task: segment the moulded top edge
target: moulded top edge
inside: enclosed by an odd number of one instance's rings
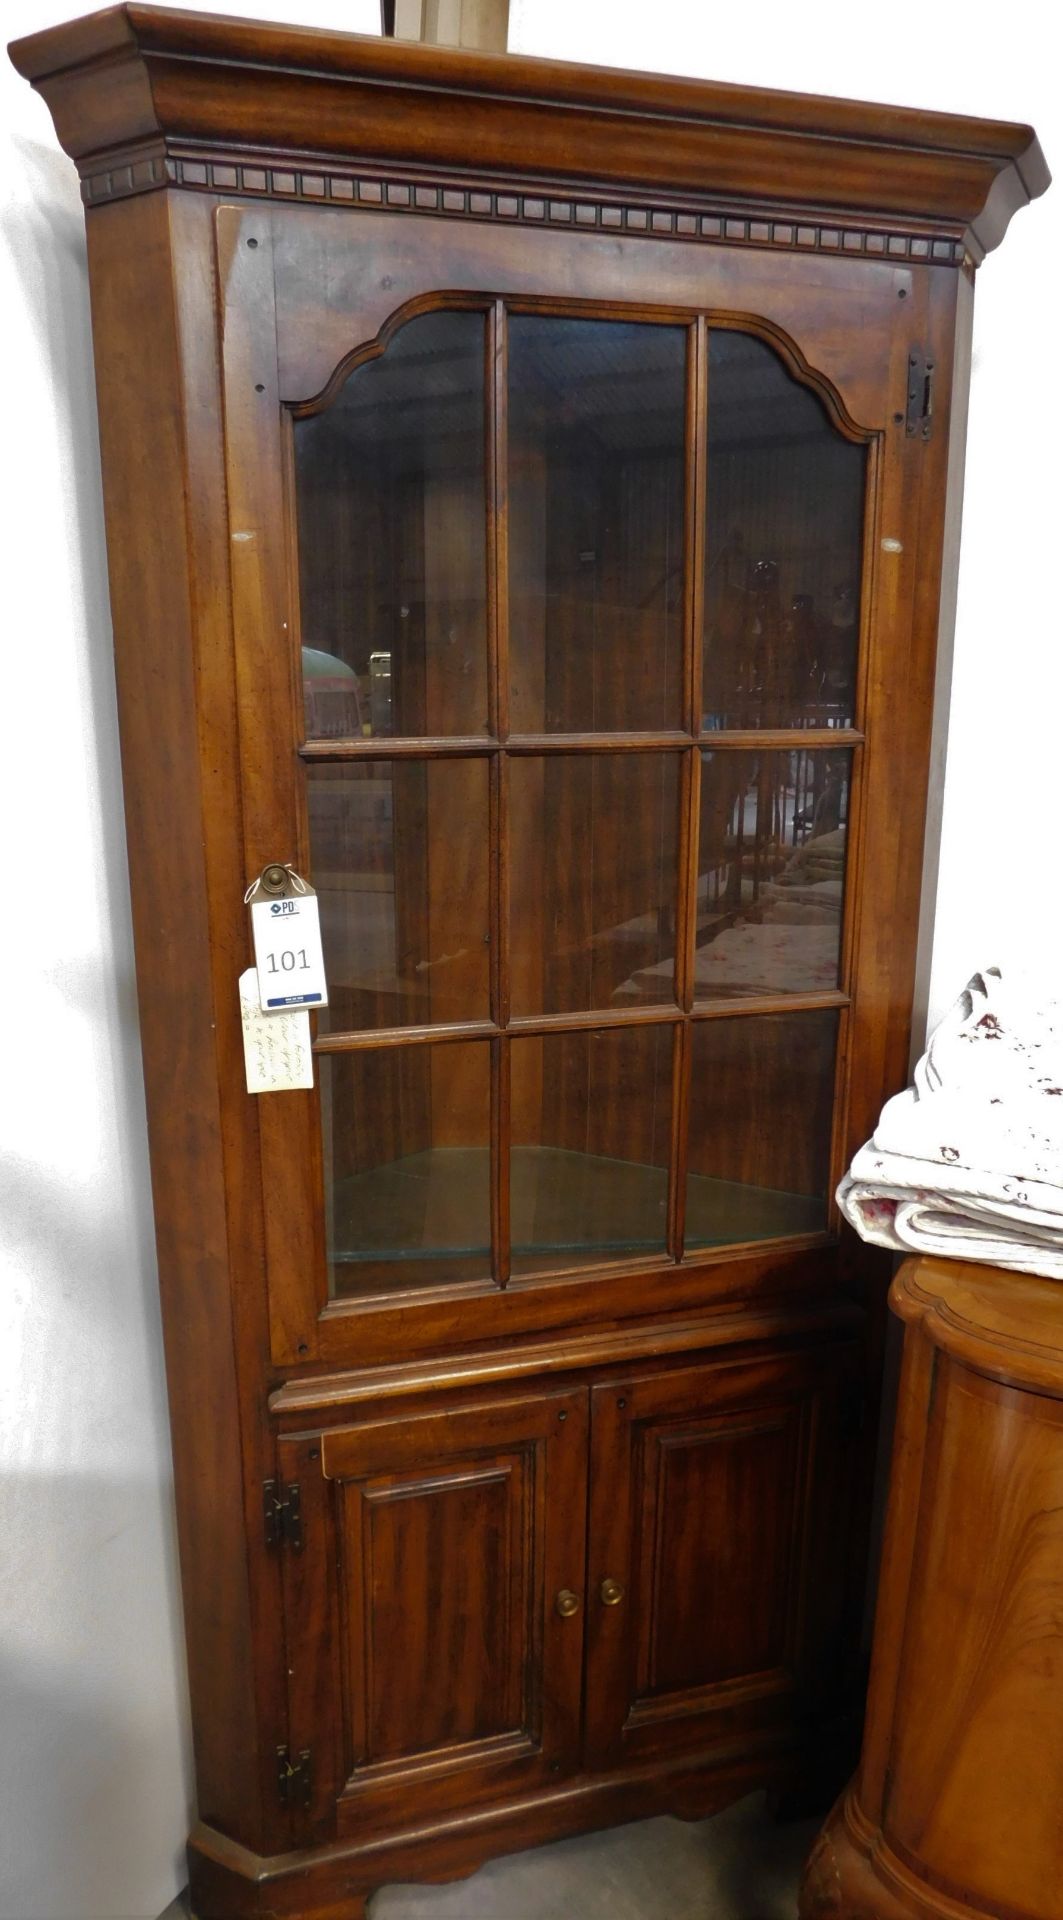
[[[46,95],[64,148],[78,161],[149,136],[218,139],[229,126],[239,143],[337,149],[426,164],[513,167],[516,152],[531,169],[565,177],[719,189],[760,199],[768,192],[797,204],[830,186],[838,203],[950,220],[970,228],[981,251],[997,245],[1014,210],[1046,189],[1050,177],[1035,133],[1025,125],[717,82],[700,81],[516,56],[473,52],[133,3],[86,16],[12,43],[9,53],[17,69]]]

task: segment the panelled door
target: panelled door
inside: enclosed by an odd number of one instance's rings
[[[753,310],[743,319],[733,264],[631,242],[627,300],[595,298],[596,242],[564,238],[588,266],[580,296],[481,291],[493,274],[529,281],[486,228],[450,256],[439,223],[425,222],[413,299],[406,242],[392,261],[387,221],[364,223],[364,247],[345,248],[345,218],[220,209],[238,659],[247,711],[271,713],[282,737],[249,740],[245,770],[249,866],[295,856],[320,896],[331,1001],[316,1023],[316,1092],[264,1100],[261,1124],[275,1358],[392,1358],[408,1349],[704,1299],[719,1254],[745,1250],[752,1274],[831,1246],[831,1187],[845,1154],[861,875],[852,871],[866,789],[867,646],[907,617],[898,575],[876,616],[869,559],[879,450],[901,336],[897,272],[869,261],[830,263],[843,298],[860,284],[862,322],[840,363],[825,265],[743,258],[740,277]],[[273,607],[285,634],[263,647],[263,616]],[[811,367],[843,374],[847,398]]]
[[[514,1795],[573,1771],[579,1764],[585,1591],[587,1390],[520,1392],[436,1411],[418,1410],[280,1441],[278,1453],[282,1487],[298,1486],[301,1540],[284,1548],[284,1596],[288,1658],[289,1748],[298,1772],[291,1799],[295,1838],[361,1834],[383,1816],[427,1815],[495,1795]]]
[[[830,1659],[837,1650],[845,1592],[838,1565],[851,1505],[851,1460],[842,1429],[853,1386],[853,1356],[846,1352],[712,1363],[598,1385],[592,1390],[586,1718],[586,1759],[592,1767],[704,1748],[718,1738],[793,1721],[810,1698],[822,1716],[831,1704]]]

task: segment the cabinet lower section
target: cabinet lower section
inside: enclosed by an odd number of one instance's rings
[[[408,1808],[405,1822],[361,1837],[273,1857],[257,1856],[206,1827],[196,1828],[189,1845],[191,1908],[196,1920],[361,1920],[371,1891],[394,1882],[443,1882],[468,1876],[492,1858],[578,1833],[664,1813],[687,1819],[703,1819],[751,1792],[765,1788],[783,1790],[806,1783],[809,1764],[841,1773],[852,1733],[850,1727],[819,1728],[813,1737],[792,1730],[725,1742],[705,1753],[681,1756],[669,1763],[629,1764],[600,1775],[581,1775],[531,1794],[420,1820],[416,1803]]]
[[[699,1817],[751,1788],[803,1779],[838,1737],[845,1703],[848,1539],[855,1453],[848,1431],[858,1347],[850,1336],[831,1341],[611,1366],[581,1377],[443,1392],[347,1419],[341,1406],[316,1430],[285,1433],[277,1441],[277,1489],[290,1520],[280,1538],[288,1717],[279,1745],[277,1855],[265,1862],[203,1828],[192,1851],[197,1920],[244,1914],[352,1915],[362,1895],[391,1878],[447,1877],[472,1870],[492,1853],[662,1809]]]

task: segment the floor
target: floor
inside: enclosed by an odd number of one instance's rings
[[[819,1822],[776,1824],[767,1812],[762,1796],[753,1796],[708,1821],[690,1824],[661,1817],[600,1833],[567,1840],[495,1861],[467,1880],[434,1887],[389,1886],[376,1893],[369,1906],[370,1920],[796,1920],[796,1894],[801,1867]],[[160,1920],[181,1920],[187,1910],[178,1902]]]

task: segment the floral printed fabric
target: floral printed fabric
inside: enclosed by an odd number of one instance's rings
[[[1049,990],[993,968],[975,975],[933,1036],[915,1071],[913,1086],[886,1103],[871,1141],[858,1151],[837,1195],[842,1211],[865,1240],[897,1249],[972,1259],[1063,1280],[1063,1003]]]

